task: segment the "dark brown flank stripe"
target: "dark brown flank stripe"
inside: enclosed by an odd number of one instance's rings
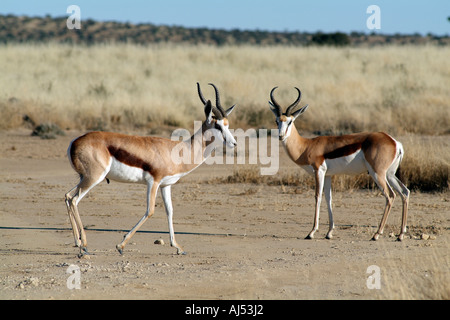
[[[152,169],[150,165],[143,160],[137,157],[122,149],[114,147],[115,146],[108,146],[108,150],[111,156],[112,156],[119,161],[125,164],[130,166],[139,168],[147,172],[152,173]]]
[[[360,149],[361,149],[362,144],[360,143],[354,143],[356,144],[352,144],[341,147],[334,150],[325,154],[324,153],[324,158],[327,159],[333,159],[347,156],[354,153]]]

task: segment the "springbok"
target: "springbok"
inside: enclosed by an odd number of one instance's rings
[[[80,248],[80,257],[88,253],[86,236],[77,207],[79,202],[92,188],[105,179],[131,183],[141,183],[147,185],[147,208],[145,214],[138,222],[124,237],[123,241],[115,247],[122,255],[124,247],[134,234],[154,212],[156,194],[160,187],[168,220],[171,246],[176,248],[178,254],[186,254],[182,248],[175,240],[173,224],[173,210],[171,198],[171,186],[181,178],[194,170],[210,155],[213,149],[211,143],[217,139],[216,143],[222,142],[230,147],[234,147],[236,142],[229,129],[229,123],[227,117],[233,110],[235,105],[226,110],[222,109],[218,90],[214,84],[209,84],[214,88],[216,96],[216,106],[212,106],[211,101],[205,99],[201,91],[199,83],[197,83],[198,94],[203,104],[206,118],[201,127],[188,141],[174,141],[169,139],[157,137],[146,137],[107,132],[91,132],[77,138],[71,142],[67,152],[72,167],[80,176],[80,182],[65,195],[65,199],[76,245]],[[184,150],[193,150],[190,155],[190,161],[181,162],[173,158],[174,151],[180,148]]]
[[[381,190],[386,199],[386,206],[379,227],[371,240],[377,240],[382,233],[392,205],[395,198],[395,194],[392,189],[398,192],[402,199],[403,205],[401,230],[397,240],[402,240],[406,231],[408,204],[410,191],[395,175],[404,154],[404,150],[402,144],[384,132],[357,133],[339,136],[321,136],[311,139],[300,136],[293,122],[308,109],[307,105],[294,112],[301,99],[301,91],[295,87],[298,92],[298,97],[283,114],[280,106],[272,96],[277,86],[270,91],[270,107],[276,118],[276,122],[278,126],[279,138],[291,160],[315,177],[315,214],[313,228],[305,239],[312,239],[319,226],[319,213],[323,189],[325,188],[325,196],[327,203],[329,218],[329,228],[326,238],[331,240],[334,227],[331,188],[331,176],[341,174],[359,174],[367,171]]]

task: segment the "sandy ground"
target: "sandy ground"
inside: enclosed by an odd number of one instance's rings
[[[380,220],[385,201],[379,192],[366,190],[334,193],[336,231],[332,240],[325,239],[328,221],[325,200],[322,205],[321,227],[314,240],[304,239],[312,227],[314,204],[314,191],[291,187],[244,184],[221,184],[207,183],[211,177],[225,177],[233,172],[234,165],[203,165],[172,188],[175,226],[178,241],[189,254],[182,256],[176,255],[176,250],[170,246],[166,216],[159,195],[155,214],[133,238],[121,257],[114,247],[145,212],[145,186],[105,182],[96,187],[79,205],[82,218],[87,229],[88,247],[92,255],[82,259],[78,258],[64,201],[64,194],[76,184],[77,178],[66,157],[66,150],[70,141],[81,133],[71,132],[54,140],[45,140],[30,136],[30,130],[0,132],[0,299],[392,299],[450,298],[449,241],[450,193],[423,194],[411,193],[408,237],[402,242],[397,242],[394,236],[400,229],[401,201],[396,199],[384,236],[377,243],[370,240]],[[80,270],[80,289],[68,289],[68,268],[72,265]],[[380,289],[368,289],[368,277],[373,275],[375,280],[369,280],[369,284],[375,284],[377,273],[367,272],[371,265],[379,267]],[[281,149],[282,166],[292,166]],[[158,239],[164,239],[165,245],[153,243]]]

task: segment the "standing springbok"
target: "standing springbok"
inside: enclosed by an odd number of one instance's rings
[[[216,96],[216,106],[212,106],[211,101],[205,99],[201,91],[199,83],[197,83],[198,94],[203,104],[206,118],[199,130],[188,141],[178,141],[157,137],[145,137],[107,132],[90,132],[72,141],[68,149],[68,155],[71,165],[80,177],[79,183],[65,195],[66,203],[76,245],[80,248],[80,256],[88,253],[86,235],[80,217],[77,206],[80,201],[92,188],[105,179],[131,183],[141,183],[147,185],[147,208],[145,214],[116,247],[118,251],[122,254],[124,247],[134,234],[154,212],[156,194],[160,187],[168,220],[171,246],[176,248],[178,254],[186,254],[181,246],[176,242],[173,227],[173,210],[171,198],[171,186],[200,165],[211,153],[213,149],[211,143],[217,139],[231,147],[235,146],[236,142],[230,131],[227,117],[233,110],[235,105],[226,110],[222,109],[218,90],[214,84],[210,84],[214,88]],[[190,161],[184,161],[180,163],[179,159],[173,159],[174,148],[178,150],[191,150]]]
[[[316,184],[315,193],[315,213],[313,229],[306,238],[312,239],[319,226],[319,214],[323,188],[325,188],[325,197],[327,202],[329,217],[329,228],[326,238],[331,239],[334,227],[332,208],[331,183],[331,176],[341,174],[357,174],[368,172],[381,190],[386,199],[386,206],[379,227],[371,240],[377,240],[383,232],[395,195],[392,188],[400,194],[403,203],[402,220],[401,230],[397,240],[402,240],[406,231],[406,226],[409,196],[410,192],[407,187],[394,175],[404,155],[403,145],[384,132],[357,133],[339,136],[321,136],[311,139],[300,136],[294,124],[297,117],[307,110],[307,105],[294,112],[301,99],[301,92],[297,87],[298,97],[283,113],[280,106],[273,97],[276,87],[271,90],[269,103],[272,111],[275,115],[279,133],[279,138],[282,142],[290,158],[298,165],[314,176]]]

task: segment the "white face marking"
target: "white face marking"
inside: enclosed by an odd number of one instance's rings
[[[218,130],[222,133],[222,137],[224,142],[225,143],[230,147],[235,147],[236,145],[236,141],[230,131],[227,119],[225,118],[226,119],[216,120],[216,126],[220,129],[216,129]]]
[[[283,115],[284,116],[282,116],[276,120],[278,126],[279,134],[279,139],[283,141],[285,141],[289,136],[291,132],[293,120],[295,119],[291,116],[289,117],[287,117]]]

